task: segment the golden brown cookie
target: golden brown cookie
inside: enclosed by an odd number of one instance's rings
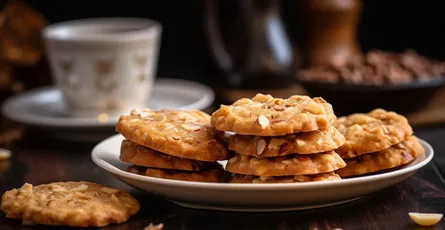
[[[345,140],[344,136],[335,128],[333,126],[329,126],[322,130],[309,132],[299,133],[278,137],[263,137],[259,136],[237,135],[232,136],[229,141],[229,149],[240,154],[260,157],[271,157],[282,156],[295,153],[300,154],[310,154],[329,151],[337,148],[344,144]]]
[[[336,118],[331,105],[319,97],[313,99],[307,96],[292,96],[287,99],[274,98],[269,95],[258,94],[251,99],[243,98],[238,100],[231,105],[223,105],[216,111],[212,115],[211,122],[212,126],[219,130],[224,131],[233,132],[243,135],[270,136],[279,136],[299,132],[307,132],[325,128],[331,124]]]
[[[358,113],[343,117],[338,118],[333,124],[345,137],[346,143],[336,150],[343,158],[352,158],[364,154],[378,151],[389,148],[391,146],[398,143],[414,132],[405,117],[394,112],[386,111],[382,109],[376,109],[366,114]]]
[[[311,175],[284,176],[277,177],[263,176],[257,177],[259,176],[246,175],[236,174],[231,177],[230,183],[290,183],[307,182],[324,181],[328,181],[341,180],[341,176],[332,172],[330,173],[326,173]]]
[[[141,110],[133,110],[130,115],[121,116],[116,126],[116,130],[129,140],[136,143],[167,154],[179,157],[203,161],[215,161],[228,159],[230,157],[228,151],[216,136],[216,131],[210,125],[210,116],[203,112],[195,110],[190,111],[172,110],[167,109],[155,111],[147,109]]]
[[[227,182],[230,177],[229,173],[221,169],[212,169],[204,171],[195,172],[191,171],[169,170],[149,168],[134,166],[130,166],[128,169],[129,172],[142,175],[166,179],[186,181],[203,182],[211,182],[218,183]]]
[[[328,151],[330,152],[307,155],[289,155],[272,158],[267,158],[263,157],[259,158],[245,155],[237,155],[229,160],[226,165],[226,170],[232,173],[260,176],[283,176],[306,175],[325,173],[334,171],[347,165],[338,154],[333,151]]]
[[[387,149],[383,150],[373,153],[361,155],[357,157],[350,159],[345,159],[347,166],[336,171],[341,177],[346,177],[359,175],[371,173],[393,168],[407,164],[414,160],[415,158],[424,153],[424,149],[415,136],[410,136],[401,142]]]
[[[128,220],[128,218],[138,212],[140,208],[139,203],[131,195],[124,191],[89,182],[81,181],[79,182],[58,182],[36,186],[26,183],[21,188],[8,191],[2,196],[1,209],[8,218],[22,219],[23,224],[66,225],[65,226],[85,227],[92,226],[96,227],[105,226],[111,223],[122,223]]]
[[[216,167],[219,163],[192,160],[190,159],[177,157],[165,154],[137,144],[128,140],[123,140],[121,146],[120,159],[125,162],[135,165],[155,168],[172,169],[182,170],[189,171],[198,171]]]

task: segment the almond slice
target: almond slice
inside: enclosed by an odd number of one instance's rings
[[[277,148],[288,141],[285,140],[276,138],[272,138],[269,144],[268,148],[271,149],[275,149]]]
[[[111,194],[119,192],[119,190],[117,189],[105,187],[103,187],[102,186],[101,191]]]
[[[258,118],[258,122],[261,126],[264,129],[269,126],[270,122],[267,117],[263,116],[265,115],[260,115]]]
[[[441,219],[443,215],[444,214],[434,213],[423,213],[412,212],[408,213],[411,219],[417,224],[423,226],[431,226],[437,224]]]
[[[141,111],[141,109],[137,108],[132,110],[131,110],[130,114],[133,115],[140,115]]]
[[[140,118],[144,119],[149,117],[151,114],[152,113],[146,112],[142,112],[139,114]]]
[[[70,190],[73,191],[78,191],[80,192],[87,191],[88,187],[88,185],[84,184],[82,184],[77,187]]]
[[[200,130],[201,127],[196,125],[194,125],[182,124],[181,126],[185,129],[189,131],[196,131]]]
[[[266,147],[266,143],[264,139],[261,139],[257,141],[256,146],[256,151],[257,155],[261,155],[265,149]]]

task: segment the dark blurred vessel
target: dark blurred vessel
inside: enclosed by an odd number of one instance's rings
[[[257,93],[270,93],[276,97],[287,97],[294,93],[294,86],[296,70],[295,59],[291,42],[285,30],[281,17],[279,0],[225,0],[221,1],[213,0],[205,0],[204,23],[205,33],[210,53],[219,75],[215,83],[214,87],[221,102],[230,103],[242,97],[251,97]]]
[[[356,37],[358,24],[362,10],[362,4],[360,0],[297,0],[297,17],[302,36],[298,37],[299,42],[298,46],[301,52],[303,66],[322,65],[332,64],[339,65],[345,63],[348,59],[361,53],[361,51]]]

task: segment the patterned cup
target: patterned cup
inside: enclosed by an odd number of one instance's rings
[[[43,31],[43,36],[53,77],[57,87],[61,90],[66,111],[73,116],[97,116],[104,113],[110,116],[116,116],[120,114],[127,113],[132,109],[146,107],[148,103],[156,73],[162,26],[157,22],[149,19],[131,18],[97,18],[95,19],[86,19],[57,23],[46,27]]]

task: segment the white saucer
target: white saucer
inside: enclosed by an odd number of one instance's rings
[[[433,150],[427,142],[419,140],[427,152],[413,162],[397,170],[378,174],[334,181],[280,184],[240,184],[218,183],[189,182],[156,178],[133,174],[125,171],[129,165],[119,160],[119,153],[121,142],[124,138],[120,135],[115,135],[99,143],[92,151],[91,157],[96,164],[120,180],[129,185],[165,198],[181,206],[192,208],[217,210],[251,212],[262,212],[300,210],[318,208],[341,204],[352,201],[398,183],[406,179],[433,159]],[[226,162],[220,162],[223,166]]]
[[[73,117],[69,116],[63,111],[63,107],[61,91],[52,87],[46,87],[27,92],[9,99],[4,104],[2,110],[2,114],[9,119],[18,122],[26,124],[40,126],[63,127],[95,127],[114,126],[119,117],[111,117],[106,121],[100,122],[97,117],[85,118]],[[201,110],[206,108],[211,105],[214,99],[214,94],[213,90],[206,86],[194,82],[183,80],[161,78],[156,81],[148,107],[154,109],[168,108],[181,109],[196,109]]]
[[[3,105],[1,113],[7,118],[13,121],[46,130],[48,134],[59,139],[75,140],[80,141],[99,141],[113,134],[113,128],[119,117],[110,117],[106,120],[101,121],[96,117],[87,118],[71,117],[64,112],[61,91],[53,87],[38,88],[40,89],[31,90],[19,95],[7,99]],[[173,109],[194,109],[203,110],[210,106],[213,102],[215,96],[213,91],[210,87],[194,82],[185,80],[162,78],[156,80],[151,98],[147,107],[154,109],[168,108]]]

